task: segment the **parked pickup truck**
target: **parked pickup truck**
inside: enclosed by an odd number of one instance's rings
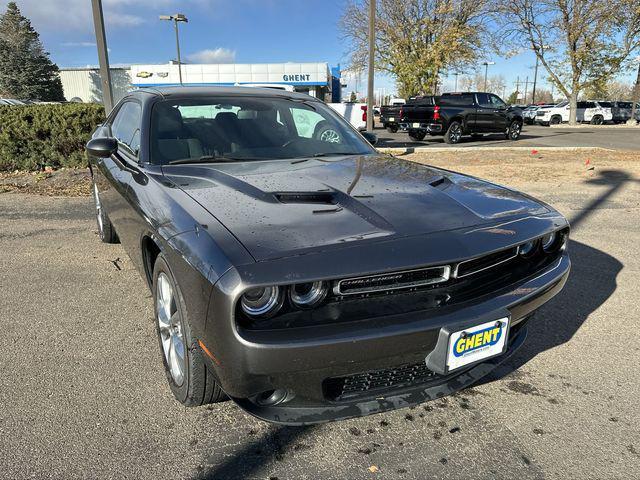
[[[380,121],[385,129],[391,133],[395,133],[398,131],[400,118],[400,112],[402,108],[406,102],[402,99],[392,99],[391,104],[381,106],[380,111]]]
[[[476,92],[465,92],[463,93],[445,93],[438,97],[423,97],[435,99],[432,105],[428,100],[416,102],[403,107],[400,125],[400,130],[407,131],[411,139],[418,141],[423,140],[426,134],[435,135],[443,135],[445,143],[454,144],[459,143],[463,135],[480,136],[486,133],[503,133],[507,139],[517,140],[522,132],[523,118],[522,109],[510,107],[496,95],[490,93]]]
[[[327,105],[342,116],[355,128],[359,130],[363,130],[366,129],[367,112],[367,107],[366,103],[344,102],[342,103],[328,103]]]

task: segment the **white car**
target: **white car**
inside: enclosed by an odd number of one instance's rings
[[[606,108],[596,101],[579,101],[577,104],[577,122],[587,122],[596,125],[600,125],[606,122],[612,121],[613,117],[611,108]],[[570,109],[569,101],[564,101],[554,107],[548,108],[541,108],[536,111],[536,123],[544,125],[554,125],[569,121]]]
[[[556,105],[548,104],[546,105],[535,105],[529,106],[523,109],[523,116],[524,120],[527,124],[531,124],[535,123],[536,119],[537,111],[542,108],[551,108]]]
[[[355,103],[348,102],[344,103],[328,103],[327,105],[342,116],[353,126],[358,130],[362,130],[366,129],[367,111],[367,107],[366,103]]]

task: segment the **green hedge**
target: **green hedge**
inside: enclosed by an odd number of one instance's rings
[[[104,121],[104,108],[98,105],[69,103],[71,104],[38,104],[22,106],[0,106],[0,171],[25,170],[39,170],[47,166],[55,168],[64,167],[79,167],[87,165],[84,146],[96,126]]]

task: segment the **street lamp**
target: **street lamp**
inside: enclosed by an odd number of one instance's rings
[[[174,21],[176,39],[177,59],[179,70],[179,80],[181,85],[183,84],[181,66],[181,64],[179,38],[178,22],[188,23],[187,17],[183,14],[178,13],[173,15],[160,15],[159,20]]]
[[[459,90],[457,89],[458,83],[458,77],[459,75],[463,75],[467,74],[464,72],[460,72],[456,71],[455,73],[454,71],[455,81],[454,92],[456,92]]]
[[[491,65],[495,65],[495,62],[491,61],[486,61],[481,64],[485,66],[484,89],[485,93],[487,90],[487,84],[488,70],[488,66]]]
[[[536,91],[537,83],[537,76],[539,65],[539,58],[537,53],[534,49],[534,53],[536,57],[536,61],[534,73],[534,77],[532,95],[532,104],[535,104]],[[540,47],[542,51],[543,53],[545,49],[549,49],[551,47],[548,45],[543,45]]]

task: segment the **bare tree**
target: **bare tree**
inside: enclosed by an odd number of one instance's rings
[[[487,77],[486,88],[485,87],[484,73],[476,72],[475,74],[462,76],[458,83],[462,90],[467,91],[477,91],[494,93],[499,96],[502,96],[506,89],[506,81],[504,75],[492,75]]]
[[[489,0],[377,0],[375,65],[377,70],[390,73],[396,78],[399,94],[405,97],[436,92],[439,81],[439,76],[450,67],[472,64],[478,60],[487,21],[486,8]],[[363,69],[368,60],[367,44],[368,26],[368,0],[349,0],[338,26],[349,46],[350,68]]]
[[[499,25],[498,44],[511,43],[515,49],[527,48],[533,51],[548,74],[550,80],[571,103],[570,123],[575,124],[577,100],[583,90],[600,82],[608,80],[625,67],[632,52],[640,48],[640,2],[635,0],[531,0],[495,0],[496,21]]]

